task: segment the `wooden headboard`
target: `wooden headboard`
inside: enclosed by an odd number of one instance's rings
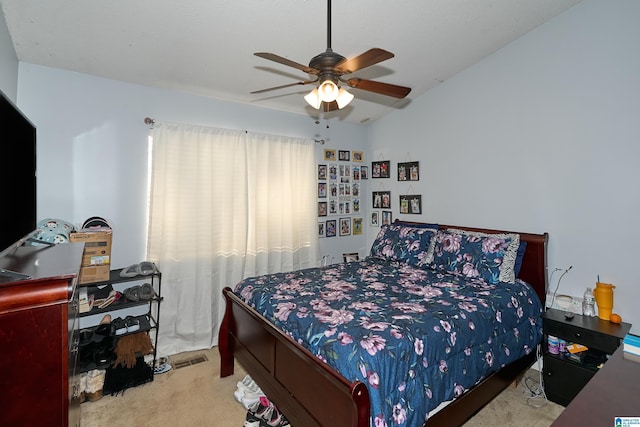
[[[450,228],[494,234],[507,233],[516,233],[520,235],[520,240],[527,243],[526,251],[524,255],[521,269],[518,278],[530,284],[538,295],[544,307],[546,298],[547,288],[547,253],[548,233],[538,234],[514,231],[489,229],[450,225],[439,224],[439,228],[444,229]],[[411,222],[403,221],[399,221],[400,223],[411,224]],[[421,223],[413,222],[416,225]]]

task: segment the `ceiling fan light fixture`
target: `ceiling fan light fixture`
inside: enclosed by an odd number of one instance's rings
[[[343,88],[340,88],[336,100],[339,109],[341,109],[346,106],[353,100],[354,96],[354,95],[350,93]]]
[[[328,79],[323,81],[318,88],[318,92],[320,99],[324,102],[331,102],[335,101],[338,96],[339,91],[338,87],[334,82]]]
[[[319,96],[318,90],[319,89],[315,88],[310,92],[304,96],[304,98],[310,106],[316,109],[319,109],[322,102],[322,101]]]

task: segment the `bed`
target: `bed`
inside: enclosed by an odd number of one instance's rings
[[[326,426],[458,425],[462,424],[529,368],[536,359],[536,346],[542,338],[540,315],[546,294],[546,251],[548,235],[454,226],[411,223],[395,223],[382,229],[373,245],[370,256],[362,261],[246,279],[232,288],[225,288],[226,311],[220,331],[221,378],[233,374],[234,360],[238,360],[249,374],[295,427]],[[476,259],[478,251],[462,254],[451,250],[452,244],[468,248],[488,243],[494,247],[482,249],[485,258]],[[419,311],[430,312],[430,317],[412,317]],[[349,329],[357,323],[367,330],[359,332]],[[377,314],[381,307],[392,308],[391,313]],[[514,318],[516,325],[507,325],[507,318]],[[437,338],[420,334],[434,331]],[[490,338],[482,338],[484,329]]]

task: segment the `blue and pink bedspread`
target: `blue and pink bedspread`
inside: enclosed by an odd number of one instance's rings
[[[422,269],[408,264],[369,257],[361,261],[245,279],[233,291],[258,312],[349,380],[360,380],[366,384],[370,393],[372,426],[422,426],[428,413],[442,402],[455,398],[489,374],[533,351],[542,338],[540,313],[543,307],[533,289],[523,282],[490,284],[427,268]]]

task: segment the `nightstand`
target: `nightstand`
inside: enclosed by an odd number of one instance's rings
[[[614,324],[607,320],[575,314],[572,318],[567,319],[563,310],[549,309],[542,315],[543,321],[543,372],[545,393],[548,399],[566,407],[578,393],[598,371],[598,366],[614,353],[631,327],[629,323]],[[561,352],[556,353],[556,348],[552,347],[550,353],[549,336],[564,340],[567,344],[576,343],[588,347],[588,351],[583,352],[579,361],[572,358]]]

